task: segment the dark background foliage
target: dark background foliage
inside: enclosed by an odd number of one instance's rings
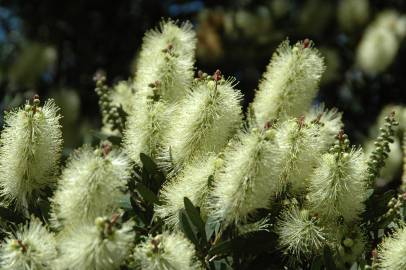
[[[81,104],[78,108],[81,120],[88,119],[90,127],[96,129],[99,125],[99,111],[92,77],[99,69],[106,73],[110,84],[130,77],[133,73],[132,65],[141,43],[144,32],[158,25],[161,18],[172,18],[180,20],[190,20],[197,28],[200,47],[206,47],[206,52],[198,54],[197,67],[211,73],[219,67],[227,75],[235,76],[239,82],[239,87],[246,95],[245,106],[251,101],[261,75],[277,45],[287,37],[293,42],[307,37],[315,41],[317,47],[329,47],[337,52],[340,64],[334,75],[334,79],[322,84],[317,102],[325,102],[328,107],[337,107],[343,112],[347,131],[355,142],[360,142],[382,107],[389,103],[404,103],[406,99],[404,92],[405,80],[403,65],[406,59],[406,46],[403,42],[394,63],[382,74],[370,77],[353,67],[355,49],[366,26],[355,30],[350,34],[342,32],[335,18],[338,1],[310,0],[306,1],[288,0],[288,9],[281,15],[276,16],[270,0],[252,1],[248,0],[228,1],[163,1],[153,0],[91,1],[16,0],[0,2],[0,94],[1,110],[20,104],[35,92],[47,97],[63,89],[74,89],[79,95]],[[233,35],[226,33],[222,20],[225,11],[230,12],[247,11],[257,15],[260,7],[264,7],[272,18],[272,27],[259,35],[266,40],[259,42],[258,35],[253,34],[258,26],[253,23],[247,26],[248,30],[235,27]],[[402,13],[406,11],[406,2],[401,0],[390,0],[386,1],[372,0],[370,4],[370,21],[378,11],[390,8]],[[309,3],[313,3],[318,8],[303,15]],[[83,143],[82,137],[71,142],[72,147]]]

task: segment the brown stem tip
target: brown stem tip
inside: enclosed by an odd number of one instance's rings
[[[220,80],[221,80],[222,76],[222,74],[220,70],[218,69],[217,69],[214,74],[213,77],[216,82]]]
[[[310,41],[307,37],[305,40],[304,38],[303,44],[304,48],[308,48],[310,45]]]

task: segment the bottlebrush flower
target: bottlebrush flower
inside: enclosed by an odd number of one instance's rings
[[[203,269],[197,260],[194,247],[182,234],[170,234],[166,232],[154,237],[151,236],[135,248],[133,256],[134,260],[134,264],[138,269],[151,270],[162,270],[173,269],[192,270]]]
[[[357,30],[367,22],[370,12],[370,8],[371,10],[370,4],[368,0],[345,0],[339,2],[337,12],[337,18],[340,28],[347,32],[351,32]]]
[[[406,250],[406,227],[398,229],[392,236],[385,238],[379,246],[378,251],[378,265],[379,269],[386,270],[402,270],[406,269],[406,262],[405,258]]]
[[[142,97],[138,92],[133,105],[133,109],[127,119],[126,129],[124,133],[124,148],[129,157],[135,162],[140,165],[141,163],[140,158],[140,154],[143,153],[153,158],[157,156],[162,143],[163,137],[169,123],[170,123],[171,107],[169,104],[159,100],[155,101],[150,98]]]
[[[117,216],[113,216],[113,218],[109,219],[105,217],[99,217],[95,219],[95,224],[84,224],[76,226],[69,234],[65,235],[59,239],[58,244],[60,254],[55,263],[57,270],[87,270],[91,269],[98,270],[114,270],[119,269],[120,264],[130,255],[130,251],[135,234],[132,230],[133,222],[129,221],[118,226],[117,221]]]
[[[26,209],[31,202],[40,194],[42,189],[54,183],[61,152],[62,142],[61,128],[59,122],[58,108],[52,100],[47,100],[42,108],[39,99],[36,95],[32,104],[26,104],[24,109],[19,109],[9,112],[5,118],[5,126],[0,138],[0,192],[6,203],[14,202],[17,208],[22,209]]]
[[[117,207],[118,201],[122,198],[124,190],[131,173],[131,167],[128,158],[117,150],[111,150],[105,145],[103,151],[98,149],[94,151],[90,146],[85,146],[73,154],[62,173],[58,188],[52,200],[53,204],[53,217],[56,224],[61,223],[66,226],[74,225],[86,222],[91,222],[97,217],[109,213]]]
[[[224,154],[224,168],[219,172],[212,191],[211,210],[211,215],[225,224],[244,222],[249,214],[253,214],[257,208],[269,208],[270,197],[275,193],[276,188],[270,179],[271,172],[274,168],[273,159],[273,153],[271,150],[271,145],[265,133],[255,130],[248,133],[242,133],[237,141],[230,146]]]
[[[352,149],[348,152],[338,153],[337,152],[327,153],[322,156],[319,164],[310,178],[309,192],[308,197],[313,210],[323,217],[334,220],[343,217],[346,223],[356,220],[364,208],[364,202],[366,194],[367,185],[366,180],[367,166],[365,157],[361,149]]]
[[[336,136],[343,127],[342,117],[342,113],[338,112],[336,108],[330,109],[325,109],[323,104],[318,106],[315,106],[306,114],[305,119],[307,119],[307,122],[313,123],[315,128],[319,130],[319,137],[320,135],[319,143],[323,145],[321,148],[322,151],[328,150],[335,140]]]
[[[308,110],[313,99],[315,97],[322,74],[325,68],[323,59],[317,50],[312,47],[312,42],[306,39],[305,41],[296,43],[292,48],[289,44],[289,41],[284,41],[273,55],[261,82],[253,103],[253,107],[258,126],[262,127],[264,124],[273,119],[285,120],[293,117],[297,117],[303,114]]]
[[[280,219],[277,223],[275,229],[279,236],[278,243],[279,247],[287,254],[291,255],[292,259],[300,262],[308,256],[319,254],[326,245],[327,243],[327,236],[326,232],[320,224],[318,218],[314,216],[306,209],[300,209],[296,206],[284,210]]]
[[[187,162],[211,152],[217,153],[221,151],[240,126],[242,118],[240,102],[241,98],[240,92],[234,89],[232,81],[220,80],[220,70],[213,76],[218,76],[213,80],[207,79],[203,79],[197,83],[193,90],[178,106],[171,119],[171,126],[164,138],[164,148],[166,152],[162,158],[165,167],[174,166],[175,171],[183,166]]]
[[[274,141],[272,145],[274,155],[272,167],[272,181],[276,182],[279,194],[289,186],[291,192],[295,193],[304,191],[307,183],[307,177],[311,174],[325,144],[323,141],[322,133],[319,129],[319,124],[306,122],[304,118],[302,117],[296,120],[290,120],[283,123],[276,129]]]
[[[121,106],[122,108],[127,114],[130,113],[133,105],[132,101],[134,100],[134,90],[132,84],[128,81],[121,81],[113,87],[110,96],[112,105],[119,107]]]
[[[30,222],[30,223],[23,226],[20,226],[14,234],[10,234],[1,244],[0,251],[0,263],[1,269],[8,270],[49,270],[53,269],[53,261],[57,255],[55,244],[55,240],[53,234],[48,232],[46,228],[42,225],[41,221],[33,217]]]
[[[215,174],[216,171],[223,162],[221,158],[217,158],[213,155],[209,155],[209,156],[199,159],[188,165],[173,179],[168,180],[160,191],[160,199],[163,203],[160,205],[155,207],[155,213],[162,218],[165,219],[166,224],[172,228],[176,228],[179,222],[179,212],[184,206],[184,197],[187,197],[195,206],[200,207],[203,214],[207,214],[207,199],[210,190],[209,183],[209,177]]]
[[[400,16],[396,11],[387,10],[380,13],[377,17],[366,30],[358,46],[356,53],[356,64],[365,72],[371,75],[383,72],[393,61],[398,51],[401,41],[406,34],[406,19],[404,16]]]
[[[146,96],[151,96],[153,91],[157,91],[163,100],[171,102],[176,101],[183,97],[189,89],[193,80],[193,67],[195,60],[194,56],[196,45],[196,37],[191,24],[187,22],[178,26],[175,22],[168,20],[161,23],[159,29],[147,32],[144,38],[140,54],[136,64],[136,71],[134,85],[136,91]]]

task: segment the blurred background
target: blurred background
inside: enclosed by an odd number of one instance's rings
[[[278,44],[288,38],[294,43],[305,38],[312,39],[326,59],[327,68],[321,83],[321,90],[315,103],[324,102],[328,108],[336,107],[343,112],[346,131],[355,144],[364,144],[376,131],[374,124],[382,109],[389,104],[404,104],[406,100],[405,89],[406,44],[403,39],[406,34],[406,0],[265,0],[191,1],[125,0],[117,1],[25,0],[0,1],[0,123],[3,119],[3,111],[22,104],[36,92],[43,97],[53,97],[62,109],[65,143],[67,151],[91,140],[92,131],[100,128],[100,112],[92,78],[97,71],[104,71],[111,86],[134,75],[134,64],[145,31],[156,26],[162,18],[191,20],[198,34],[197,68],[212,74],[218,67],[224,74],[236,77],[245,96],[244,107],[252,100],[258,82]]]

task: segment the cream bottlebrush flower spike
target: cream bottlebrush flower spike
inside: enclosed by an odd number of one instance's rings
[[[146,96],[151,96],[153,92],[158,92],[163,100],[172,102],[180,99],[186,94],[190,87],[193,80],[193,68],[195,60],[196,36],[191,24],[187,22],[179,26],[174,22],[170,20],[162,22],[159,29],[147,32],[144,38],[142,48],[136,66],[136,71],[134,85],[136,91]],[[152,87],[151,88],[151,84],[156,84]]]
[[[304,116],[294,120],[288,120],[283,123],[276,129],[274,143],[272,144],[274,157],[272,166],[273,168],[271,176],[273,181],[276,183],[279,193],[283,192],[289,186],[289,191],[294,193],[303,192],[306,186],[306,181],[308,177],[313,171],[313,167],[316,163],[322,151],[326,144],[323,140],[322,132],[319,131],[320,123],[310,121],[306,122]]]
[[[57,254],[55,243],[54,235],[48,232],[39,219],[32,217],[30,223],[19,227],[15,233],[16,234],[11,234],[1,243],[0,252],[0,265],[2,270],[53,270],[53,260],[56,258]]]
[[[312,47],[312,42],[307,39],[305,41],[299,42],[291,48],[288,41],[284,41],[273,55],[257,91],[253,104],[253,108],[258,126],[261,127],[266,123],[274,119],[284,120],[304,114],[309,108],[311,103],[317,92],[321,76],[325,68],[323,59],[315,48]]]
[[[161,100],[157,99],[155,101],[153,97],[145,97],[138,93],[135,93],[136,98],[133,104],[133,108],[127,119],[126,129],[124,133],[124,148],[129,157],[135,162],[140,165],[141,163],[140,158],[140,154],[143,153],[155,159],[156,159],[163,139],[163,135],[167,128],[172,110],[172,106]]]
[[[232,223],[241,223],[245,221],[249,214],[254,213],[256,209],[269,207],[270,199],[271,195],[275,194],[276,188],[270,180],[271,171],[273,170],[273,153],[271,149],[271,142],[269,141],[272,136],[273,130],[269,128],[266,132],[255,129],[249,133],[242,133],[238,141],[234,142],[224,153],[224,168],[219,173],[213,187],[211,203],[210,207],[211,211],[210,215],[222,222],[226,226]]]
[[[121,81],[114,86],[110,95],[112,105],[119,107],[121,106],[123,109],[127,114],[131,112],[133,104],[132,102],[134,98],[135,89],[133,89],[133,85],[132,85],[131,81]]]
[[[118,207],[118,201],[122,198],[126,185],[131,173],[131,168],[129,159],[117,150],[111,150],[110,145],[105,143],[102,150],[98,149],[94,151],[91,147],[86,146],[74,153],[62,173],[58,188],[52,200],[53,218],[56,226],[62,225],[69,226],[87,222],[93,222],[96,217],[109,213],[113,210]]]
[[[346,32],[353,32],[357,30],[367,22],[370,12],[370,8],[371,10],[370,4],[368,0],[343,0],[338,3],[337,14],[337,20],[339,24],[340,28]]]
[[[160,192],[160,201],[162,201],[161,205],[155,207],[155,214],[156,214],[165,220],[166,224],[175,229],[179,222],[179,212],[184,206],[184,197],[187,197],[195,206],[200,207],[203,215],[207,214],[207,200],[210,190],[209,177],[213,176],[223,163],[222,159],[213,155],[208,155],[189,164],[174,178],[166,182]]]
[[[131,220],[118,226],[118,215],[114,215],[111,219],[104,217],[100,217],[96,218],[94,224],[83,224],[76,227],[68,234],[58,240],[58,246],[60,251],[60,255],[57,259],[55,263],[57,270],[117,270],[130,253],[135,234],[132,229],[134,224]]]
[[[236,132],[240,127],[242,120],[242,113],[240,102],[242,97],[240,91],[233,89],[233,80],[226,80],[222,79],[221,73],[218,69],[212,78],[202,78],[198,79],[193,90],[178,106],[171,119],[171,126],[164,138],[164,146],[165,152],[162,158],[164,167],[172,168],[176,171],[190,161],[211,152],[217,153],[222,150],[229,140]]]
[[[392,236],[385,238],[378,248],[378,263],[377,265],[379,269],[386,270],[402,270],[406,269],[406,262],[405,258],[406,250],[406,226],[402,226],[404,227],[398,229]]]
[[[382,72],[393,62],[399,49],[401,41],[406,36],[406,17],[399,14],[393,10],[386,10],[379,13],[377,17],[366,30],[358,46],[356,53],[356,65],[360,67],[365,72],[372,75]]]
[[[145,35],[142,48],[137,64],[134,85],[136,93],[133,99],[133,104],[127,120],[126,129],[124,137],[124,146],[130,158],[138,164],[140,164],[139,154],[144,153],[156,159],[157,152],[161,145],[163,134],[166,130],[172,110],[172,104],[184,97],[189,90],[193,81],[193,77],[194,53],[196,45],[196,39],[195,34],[190,23],[185,23],[180,26],[169,20],[170,21],[162,22],[159,30],[152,30]]]
[[[321,157],[319,165],[310,178],[309,192],[308,196],[310,204],[314,212],[318,213],[322,217],[332,221],[336,221],[343,217],[345,223],[349,223],[357,219],[364,209],[364,202],[366,198],[367,182],[366,184],[367,166],[366,159],[361,149],[350,149],[348,140],[344,132],[338,133],[338,141],[332,148],[330,152],[325,154]]]
[[[300,209],[297,205],[284,210],[280,219],[275,226],[275,230],[279,237],[278,242],[279,247],[296,262],[300,262],[308,256],[319,254],[327,244],[327,234],[324,228],[319,223],[319,219],[306,209]]]
[[[58,109],[52,100],[48,100],[41,108],[39,97],[35,95],[32,104],[27,103],[24,109],[18,109],[8,113],[5,118],[5,126],[0,138],[0,180],[1,194],[7,203],[15,202],[17,208],[26,209],[42,189],[54,183],[61,152],[62,142],[62,137],[61,128],[59,121]]]
[[[330,109],[325,109],[324,104],[312,107],[310,111],[305,115],[305,119],[309,122],[315,124],[314,127],[319,130],[319,134],[320,138],[319,142],[321,147],[320,147],[322,151],[328,150],[335,141],[337,133],[344,127],[342,120],[342,113],[338,112],[336,108]]]
[[[203,269],[197,259],[194,247],[184,236],[178,233],[170,234],[167,232],[153,237],[151,236],[135,248],[133,256],[134,262],[135,269],[152,270],[166,270],[173,269],[192,270]]]

